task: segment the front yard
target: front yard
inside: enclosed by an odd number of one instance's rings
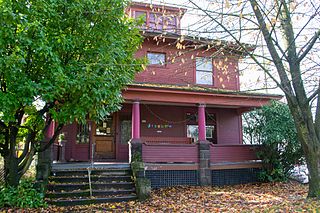
[[[103,212],[107,211],[126,212],[271,212],[320,212],[320,201],[310,200],[306,200],[307,190],[308,186],[293,182],[287,183],[274,183],[252,184],[222,187],[173,187],[164,189],[154,190],[151,199],[145,202],[132,202],[94,205],[85,206],[63,207],[50,206],[45,209],[31,209],[25,210],[11,209],[3,209],[3,211],[38,212]]]

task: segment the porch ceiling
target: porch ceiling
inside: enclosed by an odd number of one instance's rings
[[[135,101],[138,100],[147,103],[173,105],[195,105],[200,103],[205,104],[209,107],[217,107],[240,108],[247,110],[250,108],[260,107],[267,104],[271,100],[278,100],[283,97],[280,95],[272,95],[253,93],[249,93],[237,91],[223,90],[215,89],[211,88],[195,87],[179,86],[175,85],[141,84],[133,84],[129,85],[127,89],[123,91],[122,95],[127,102]]]

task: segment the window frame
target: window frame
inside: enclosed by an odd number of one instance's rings
[[[204,56],[198,56],[200,57],[196,57],[195,62],[195,84],[202,85],[214,86],[215,84],[214,79],[215,81],[214,72],[214,66],[212,57]],[[210,72],[209,70],[198,69],[199,66],[197,65],[198,59],[209,59],[211,60],[207,60],[211,62],[211,68]],[[198,82],[197,74],[200,73],[209,73],[211,75],[211,79],[210,82],[206,83],[200,82]],[[200,78],[199,80],[201,80]]]
[[[147,51],[146,56],[146,57],[149,63],[149,59],[148,56],[149,54],[153,54],[164,55],[164,60],[163,64],[159,63],[155,64],[148,63],[148,66],[164,67],[166,67],[167,61],[166,54],[165,52],[161,52]]]
[[[136,18],[136,12],[141,12],[146,14],[146,17],[145,26],[142,26],[142,29],[146,29],[158,31],[165,31],[175,33],[179,32],[179,20],[178,16],[180,15],[174,13],[165,15],[164,17],[163,13],[151,11],[135,9],[133,10],[132,11],[132,17],[135,18]],[[154,22],[149,21],[151,20],[151,14],[155,14],[155,18]],[[159,17],[161,17],[161,24],[160,24],[156,21],[159,20]],[[154,23],[155,26],[154,27],[150,27],[151,22],[152,23]],[[168,25],[165,25],[166,21],[168,21],[168,23]],[[174,25],[170,24],[169,23],[171,23],[169,22],[174,23]],[[172,17],[172,21],[170,20]],[[162,27],[157,27],[160,26]]]
[[[88,144],[90,143],[91,127],[91,126],[88,122],[84,124],[80,123],[75,124],[77,125],[76,144]]]

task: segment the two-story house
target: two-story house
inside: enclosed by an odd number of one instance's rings
[[[249,182],[255,179],[256,169],[261,166],[255,154],[255,146],[242,145],[242,124],[241,117],[242,113],[267,104],[271,100],[281,99],[281,96],[249,93],[240,91],[238,62],[240,58],[245,57],[241,47],[231,42],[181,35],[180,27],[181,19],[186,11],[185,9],[156,5],[151,5],[140,3],[132,3],[128,10],[129,15],[136,18],[144,17],[145,22],[142,27],[141,32],[144,38],[142,46],[136,54],[137,57],[146,57],[149,63],[145,70],[137,74],[133,83],[123,90],[124,102],[121,109],[98,123],[92,122],[82,125],[76,123],[66,126],[63,130],[66,142],[63,152],[63,158],[70,162],[87,161],[108,161],[129,162],[129,141],[140,145],[142,158],[145,163],[146,176],[151,179],[152,187],[158,187],[183,184],[188,185],[206,184],[211,183],[216,185]]]

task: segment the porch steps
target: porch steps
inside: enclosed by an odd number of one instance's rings
[[[119,202],[135,200],[137,198],[134,184],[131,178],[131,171],[129,167],[103,167],[101,166],[97,168],[92,166],[90,169],[91,171],[90,176],[91,182],[92,196],[90,196],[90,188],[88,171],[86,168],[73,166],[68,168],[67,166],[61,167],[53,167],[51,175],[49,179],[49,183],[47,187],[46,200],[49,204],[61,206],[76,205],[85,205],[97,203],[115,202]]]

